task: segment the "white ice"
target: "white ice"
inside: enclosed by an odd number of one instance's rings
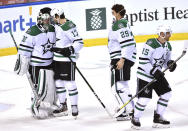
[[[126,121],[118,122],[108,116],[108,115],[87,85],[77,72],[76,74],[76,78],[79,94],[79,115],[77,120],[74,120],[72,116],[51,118],[44,120],[37,120],[32,117],[29,109],[31,104],[30,102],[31,90],[28,82],[26,76],[18,76],[13,73],[13,70],[16,59],[16,54],[11,56],[0,57],[0,131],[61,131],[125,131],[132,130],[131,127],[130,121]],[[177,62],[177,69],[172,73],[167,71],[165,75],[169,82],[173,91],[171,100],[170,100],[168,108],[165,114],[165,118],[171,121],[171,128],[163,129],[152,129],[153,112],[156,106],[158,96],[153,92],[153,98],[148,105],[141,119],[142,126],[141,130],[163,130],[178,131],[176,130],[187,131],[188,129],[188,57],[188,53],[184,57]],[[78,67],[90,84],[96,93],[111,113],[114,113],[114,109],[117,105],[110,89],[110,77],[109,64],[110,62],[107,47],[105,46],[98,46],[94,47],[84,47],[80,53],[80,57],[77,63]],[[183,41],[172,41],[173,52],[172,58],[175,59],[181,55],[183,46]],[[131,80],[129,84],[133,95],[136,93],[136,73],[137,63],[132,70]],[[137,43],[138,55],[140,51],[143,43]]]

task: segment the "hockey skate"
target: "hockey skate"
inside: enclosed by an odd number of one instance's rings
[[[165,120],[163,117],[156,113],[156,111],[154,111],[154,113],[153,126],[151,127],[156,128],[169,128],[170,126],[170,121]]]
[[[116,117],[116,120],[119,121],[127,121],[131,120],[131,118],[133,114],[133,112],[127,113],[125,110],[123,113]]]
[[[68,110],[66,101],[63,103],[61,103],[59,108],[53,111],[53,116],[57,117],[64,116],[68,116]]]
[[[141,124],[139,120],[139,118],[135,118],[133,115],[131,122],[132,125],[131,126],[132,129],[140,130],[141,126]]]
[[[78,106],[76,105],[71,105],[72,111],[72,116],[76,118],[74,119],[77,119],[78,113]]]

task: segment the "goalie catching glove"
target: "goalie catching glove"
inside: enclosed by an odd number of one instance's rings
[[[74,54],[74,52],[75,52],[73,47],[71,46],[63,48],[52,48],[52,51],[63,55],[63,56],[68,57],[72,54]]]

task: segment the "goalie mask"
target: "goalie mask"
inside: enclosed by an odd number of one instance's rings
[[[38,24],[42,26],[45,30],[48,30],[48,26],[51,24],[50,19],[51,16],[50,15],[51,9],[47,7],[43,8],[40,10],[38,17],[37,15],[37,20]]]
[[[170,33],[171,36],[172,32],[172,31],[170,26],[168,26],[160,25],[157,29],[157,35],[164,39],[165,38],[167,33]],[[162,34],[160,33],[164,33],[165,34],[164,37],[160,35]]]

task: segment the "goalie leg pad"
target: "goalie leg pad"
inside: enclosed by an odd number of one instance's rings
[[[49,106],[53,106],[56,101],[55,87],[55,83],[53,77],[53,71],[44,69],[40,69],[39,74],[38,80],[37,93],[40,99],[39,100],[41,105],[37,105],[37,102],[36,97],[33,102],[32,109],[33,116],[35,116],[40,119],[48,118],[47,117],[47,116],[52,114],[53,110],[52,109],[51,111]],[[47,107],[44,106],[47,105]],[[43,104],[44,103],[46,104]]]

